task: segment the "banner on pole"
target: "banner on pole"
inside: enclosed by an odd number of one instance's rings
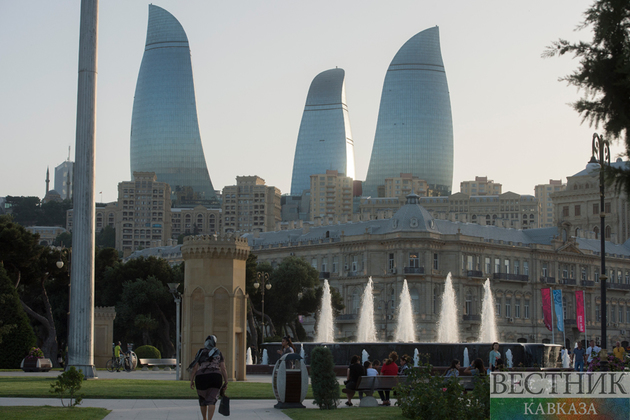
[[[546,327],[549,331],[552,331],[552,323],[551,300],[551,292],[550,288],[542,288],[541,291],[542,299],[543,313],[543,317],[544,323]]]
[[[577,327],[580,332],[585,332],[585,319],[584,296],[584,291],[575,291],[576,307],[576,317]]]
[[[562,295],[562,291],[558,289],[553,290],[553,298],[557,323],[556,321],[557,328],[560,332],[564,332],[563,306]]]

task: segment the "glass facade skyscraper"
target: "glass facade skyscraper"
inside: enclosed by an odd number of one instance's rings
[[[443,195],[449,195],[452,187],[453,165],[453,132],[450,99],[446,75],[441,55],[439,39],[439,30],[437,26],[420,32],[406,42],[397,53],[389,66],[384,82],[377,125],[371,158],[366,178],[363,187],[363,195],[377,197],[377,186],[384,185],[386,178],[399,177],[401,173],[409,173],[427,181],[429,188],[436,190]]]
[[[184,29],[174,16],[160,7],[149,5],[149,17],[145,49],[138,77],[134,100],[132,118],[130,160],[132,177],[134,172],[156,172],[158,182],[165,182],[170,185],[173,197],[184,195],[193,201],[217,201],[216,195],[210,179],[200,138],[189,43]]]
[[[310,189],[310,175],[326,173],[326,170],[335,170],[351,178],[355,178],[354,148],[345,94],[345,71],[339,68],[323,71],[314,78],[309,89],[297,140],[292,177],[291,196],[301,196],[304,190]]]

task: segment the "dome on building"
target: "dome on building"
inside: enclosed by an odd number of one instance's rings
[[[391,231],[425,231],[438,233],[434,220],[428,211],[419,204],[419,197],[417,194],[413,193],[406,196],[406,203],[395,213],[391,219]]]

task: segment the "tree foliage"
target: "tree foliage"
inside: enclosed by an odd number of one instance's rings
[[[72,207],[72,200],[67,199],[60,202],[52,201],[41,203],[39,197],[30,196],[26,197],[14,196],[6,196],[6,202],[10,207],[15,222],[23,226],[66,226],[66,211]]]
[[[115,340],[140,344],[150,344],[160,349],[162,353],[169,356],[174,353],[175,311],[175,304],[166,283],[174,282],[183,284],[183,266],[177,266],[173,268],[164,260],[153,257],[133,259],[123,264],[114,260],[114,251],[105,249],[100,252],[104,253],[102,263],[107,265],[101,275],[96,274],[96,306],[115,306],[117,315],[114,321],[115,335]]]
[[[576,87],[584,93],[583,97],[571,105],[593,128],[603,127],[606,139],[613,140],[621,139],[625,141],[626,155],[630,157],[630,0],[597,0],[584,14],[584,21],[577,29],[592,28],[593,38],[591,42],[582,42],[572,43],[562,38],[555,42],[544,51],[543,57],[550,57],[571,54],[580,61],[578,68],[570,74],[559,79]],[[608,181],[616,183],[618,189],[624,188],[630,194],[630,168],[614,168],[607,171]]]
[[[335,365],[331,351],[326,347],[315,347],[311,352],[311,385],[313,390],[314,400],[314,404],[318,405],[320,409],[336,409],[339,402],[339,384],[334,369]]]
[[[0,368],[14,369],[19,368],[21,360],[28,354],[29,350],[36,342],[36,338],[27,316],[22,308],[17,292],[7,274],[1,263],[0,265]]]
[[[107,225],[101,231],[96,233],[95,239],[95,243],[97,247],[102,248],[115,248],[115,243],[116,231],[114,227]]]

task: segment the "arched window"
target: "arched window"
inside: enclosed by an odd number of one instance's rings
[[[575,236],[578,237],[579,237],[580,228],[576,228],[575,232]]]
[[[598,239],[599,231],[598,227],[594,227],[593,230],[593,231],[595,234],[595,239]]]
[[[612,231],[610,225],[607,225],[605,228],[605,238],[610,240]]]

